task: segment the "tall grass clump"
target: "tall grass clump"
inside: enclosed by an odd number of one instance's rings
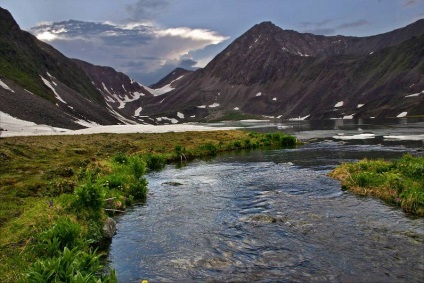
[[[357,194],[372,196],[379,198],[390,204],[401,207],[406,212],[420,216],[424,216],[424,157],[414,157],[409,154],[405,154],[401,159],[392,161],[364,159],[356,163],[345,163],[335,169],[330,175],[331,176],[342,181],[342,188],[349,190]]]

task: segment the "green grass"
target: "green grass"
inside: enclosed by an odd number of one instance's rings
[[[114,282],[114,273],[103,275],[98,273],[98,257],[102,252],[95,249],[104,245],[102,231],[103,221],[117,211],[123,211],[135,202],[144,200],[147,192],[147,182],[143,176],[148,171],[161,169],[169,162],[183,162],[200,157],[213,156],[225,151],[274,146],[295,146],[297,142],[295,138],[281,133],[269,134],[249,133],[241,131],[217,131],[213,132],[195,132],[152,134],[105,134],[73,136],[25,137],[0,138],[0,230],[0,273],[2,282],[16,282],[20,280],[38,282],[47,282],[51,280],[63,280],[60,274],[67,274],[85,282],[91,282],[97,278],[103,282]],[[78,273],[79,263],[84,260],[93,262],[87,267],[88,273]],[[56,268],[60,262],[65,268]],[[73,273],[66,268],[73,269]]]
[[[400,207],[406,212],[418,216],[424,216],[424,157],[414,157],[408,154],[399,160],[390,161],[380,160],[369,160],[365,159],[356,163],[345,163],[335,169],[330,175],[331,176],[342,181],[342,188],[353,192],[359,195],[373,196],[379,198],[392,205]]]

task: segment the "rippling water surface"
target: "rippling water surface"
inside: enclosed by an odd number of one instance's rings
[[[148,175],[149,193],[146,203],[135,207],[118,218],[118,231],[112,242],[108,259],[111,267],[116,268],[120,282],[139,282],[142,278],[152,282],[256,281],[261,282],[320,282],[324,281],[343,282],[347,281],[414,282],[424,281],[424,220],[408,217],[401,210],[388,206],[376,199],[359,197],[340,190],[340,183],[325,175],[338,164],[366,157],[398,158],[408,151],[419,155],[418,148],[390,144],[346,143],[333,140],[322,140],[294,149],[243,152],[221,156],[209,161],[196,161],[179,168],[170,165],[164,170]]]

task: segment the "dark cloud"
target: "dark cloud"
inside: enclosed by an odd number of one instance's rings
[[[298,25],[303,29],[303,32],[310,33],[318,35],[335,35],[339,29],[343,29],[360,27],[361,26],[370,25],[370,21],[363,19],[352,22],[351,22],[340,24],[334,27],[326,27],[326,24],[327,25],[333,21],[332,19],[326,19],[319,22],[302,22]],[[415,0],[410,0],[413,1]]]
[[[127,5],[127,10],[130,16],[129,19],[131,21],[145,20],[149,20],[159,13],[163,12],[167,7],[169,5],[169,1],[167,0],[140,0],[135,3],[136,4]]]
[[[354,22],[346,23],[337,26],[336,29],[342,29],[356,27],[367,25],[368,25],[371,23],[367,20],[362,19]]]
[[[153,25],[133,22],[127,24],[119,25],[109,22],[101,23],[77,21],[70,20],[52,23],[43,23],[31,28],[30,31],[39,39],[49,43],[69,57],[76,58],[98,65],[110,66],[121,72],[131,75],[137,80],[143,83],[152,84],[177,67],[181,67],[192,70],[198,62],[190,55],[192,51],[201,50],[208,46],[221,43],[228,38],[210,30],[200,29],[193,29],[184,27],[164,29]],[[196,57],[202,59],[202,55]]]
[[[412,6],[418,3],[418,0],[404,0],[403,6],[405,7]]]

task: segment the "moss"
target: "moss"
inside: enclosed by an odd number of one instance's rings
[[[404,211],[417,216],[424,216],[424,157],[414,157],[408,154],[401,159],[392,161],[378,160],[371,160],[365,159],[356,163],[345,163],[338,167],[329,174],[332,177],[342,181],[342,190],[348,190],[356,194],[376,197],[383,200],[387,203],[392,205],[401,207]]]

